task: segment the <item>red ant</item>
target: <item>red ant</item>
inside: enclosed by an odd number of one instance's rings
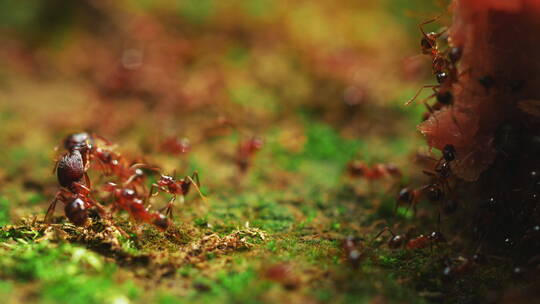
[[[164,232],[171,224],[167,217],[158,212],[150,212],[144,205],[143,200],[139,197],[134,189],[124,187],[124,188],[119,187],[114,183],[110,182],[105,185],[104,190],[111,193],[114,199],[114,207],[127,211],[135,221],[147,223],[153,225]]]
[[[439,232],[434,231],[430,234],[426,236],[422,234],[419,236],[415,238],[411,239],[407,242],[407,249],[419,249],[427,247],[428,245],[433,246],[433,244],[446,242],[446,240],[444,236]]]
[[[357,268],[362,257],[361,246],[362,248],[361,243],[362,239],[353,237],[352,236],[348,236],[343,242],[342,246],[348,260],[352,265],[355,268]]]
[[[185,138],[179,138],[175,136],[174,136],[167,138],[161,145],[161,149],[163,152],[170,153],[175,155],[188,153],[191,149],[191,147],[189,139]]]
[[[462,48],[454,46],[449,48],[444,52],[439,52],[437,41],[446,30],[436,33],[432,32],[428,33],[424,31],[423,26],[432,22],[436,21],[439,17],[420,23],[419,28],[423,36],[421,43],[422,53],[432,55],[432,63],[433,71],[437,79],[438,85],[425,85],[420,88],[414,96],[404,104],[409,105],[419,96],[423,89],[432,88],[433,94],[421,100],[430,113],[422,119],[425,120],[436,111],[446,106],[452,106],[453,102],[452,85],[456,82],[458,77],[457,70],[457,64],[462,55]],[[426,102],[432,98],[435,97],[437,101],[432,107]]]
[[[434,168],[434,172],[425,170],[423,170],[423,173],[436,179],[439,186],[440,184],[444,193],[443,194],[450,190],[450,187],[448,181],[452,174],[451,163],[453,161],[456,159],[457,153],[454,146],[450,144],[446,144],[442,150],[442,156],[437,163]]]
[[[486,259],[484,255],[478,253],[473,255],[470,259],[460,256],[455,260],[458,262],[457,265],[450,265],[445,267],[443,271],[443,275],[445,279],[451,279],[457,276],[460,276],[472,272],[479,265],[485,263]]]
[[[388,247],[391,249],[398,249],[404,246],[409,250],[420,249],[427,247],[428,245],[431,246],[434,244],[446,242],[445,237],[439,232],[432,232],[429,236],[421,235],[415,238],[410,238],[410,232],[404,235],[399,234],[395,234],[389,227],[386,227],[376,235],[375,239],[379,237],[383,233],[387,231],[393,236],[391,238],[388,242]]]
[[[393,164],[377,164],[370,167],[363,162],[359,161],[353,161],[348,164],[347,170],[352,177],[363,177],[369,180],[376,180],[385,177],[390,177],[401,178],[402,174],[398,167]]]
[[[144,174],[142,167],[146,167],[152,169],[156,169],[144,164],[138,163],[128,166],[125,159],[119,154],[107,148],[104,148],[95,144],[96,138],[101,140],[108,146],[112,145],[108,140],[95,134],[91,134],[84,132],[68,135],[64,141],[64,147],[70,151],[73,150],[84,150],[85,152],[83,158],[87,167],[86,171],[90,165],[87,163],[96,158],[101,166],[101,170],[105,172],[105,174],[117,176],[121,182],[131,183],[136,182],[144,186],[143,182]]]
[[[165,214],[172,217],[172,209],[173,203],[177,195],[180,195],[180,201],[183,205],[186,196],[189,192],[191,185],[193,185],[203,200],[205,199],[200,190],[200,184],[198,172],[194,172],[191,177],[186,175],[184,179],[176,180],[172,176],[162,175],[156,184],[152,184],[148,197],[148,199],[153,196],[153,189],[155,188],[173,195],[172,199],[169,202],[165,208],[166,208]],[[158,193],[156,191],[156,196]]]
[[[239,143],[237,151],[236,162],[240,171],[245,174],[251,162],[251,160],[254,156],[263,146],[263,142],[262,138],[258,137],[253,137],[247,141],[241,142]]]

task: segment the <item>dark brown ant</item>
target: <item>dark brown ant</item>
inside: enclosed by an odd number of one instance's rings
[[[239,169],[242,173],[245,173],[250,165],[252,159],[257,152],[262,148],[264,143],[261,137],[253,137],[246,141],[239,143],[237,151],[236,159],[236,163]]]
[[[54,212],[57,202],[60,201],[65,205],[64,211],[67,218],[73,223],[78,226],[83,226],[86,224],[88,217],[88,210],[92,207],[96,207],[101,216],[107,215],[105,209],[97,202],[90,198],[90,189],[83,185],[75,182],[71,185],[69,190],[65,189],[61,189],[55,196],[48,209],[45,216],[45,222],[49,223]]]
[[[170,220],[165,216],[158,212],[150,212],[147,207],[145,207],[143,199],[139,197],[134,189],[126,187],[120,187],[114,183],[110,182],[105,185],[104,190],[113,194],[112,195],[114,200],[114,208],[127,211],[135,221],[150,224],[163,231],[168,229],[171,224]]]
[[[189,192],[191,185],[193,185],[203,200],[205,199],[200,190],[200,184],[198,172],[194,172],[191,177],[186,175],[183,179],[177,180],[173,177],[165,175],[161,175],[161,176],[157,183],[152,185],[147,199],[155,195],[153,193],[154,188],[173,195],[172,199],[169,202],[165,208],[165,214],[172,218],[172,211],[173,203],[177,195],[179,195],[181,204],[183,204],[185,200],[185,197]],[[156,196],[158,193],[156,191]]]
[[[397,166],[393,164],[376,164],[370,167],[363,162],[359,161],[353,161],[348,164],[347,169],[348,173],[353,177],[359,178],[362,177],[368,180],[377,180],[383,178],[394,177],[392,178],[400,179],[402,176],[401,170]]]

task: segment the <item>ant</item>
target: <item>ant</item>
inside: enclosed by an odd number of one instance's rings
[[[442,156],[439,160],[435,166],[434,171],[423,170],[423,173],[436,179],[438,183],[434,183],[444,190],[442,194],[449,192],[450,188],[448,181],[452,174],[451,163],[456,159],[457,153],[455,147],[450,144],[446,144],[442,150]]]
[[[153,189],[155,188],[173,195],[172,199],[169,202],[165,208],[166,209],[165,214],[172,218],[172,209],[173,203],[177,195],[180,195],[180,201],[182,205],[185,201],[185,197],[189,192],[191,185],[193,185],[203,200],[205,199],[200,190],[200,184],[198,172],[195,171],[191,177],[186,175],[183,179],[177,180],[173,177],[165,175],[161,175],[161,176],[157,183],[152,184],[148,197],[148,199],[153,196]],[[156,196],[158,193],[156,191]]]
[[[433,22],[434,22],[440,18],[440,16],[437,17],[430,19],[419,24],[418,26],[423,36],[420,42],[420,45],[422,49],[422,53],[427,55],[428,54],[435,56],[439,54],[438,48],[437,41],[448,29],[444,29],[438,33],[432,32],[426,33],[422,26],[424,26]]]
[[[112,182],[108,182],[104,187],[104,191],[112,193],[114,201],[114,208],[118,208],[127,211],[134,220],[150,224],[163,231],[167,230],[171,223],[167,217],[158,212],[151,212],[145,207],[142,199],[138,197],[137,192],[133,189],[125,187],[123,188]]]
[[[466,258],[462,256],[457,257],[456,261],[459,264],[455,265],[450,265],[445,267],[443,271],[443,277],[446,279],[451,279],[457,276],[460,276],[471,272],[476,269],[478,265],[484,264],[486,262],[486,258],[483,254],[477,253],[470,258]]]
[[[406,187],[400,190],[397,197],[396,202],[396,209],[400,206],[407,206],[408,210],[411,206],[415,215],[417,210],[416,207],[419,202],[423,197],[427,197],[431,202],[437,202],[443,200],[444,194],[443,187],[438,183],[432,183],[415,189],[413,189]]]
[[[360,238],[356,238],[352,236],[348,236],[343,242],[342,246],[345,253],[347,259],[351,264],[354,268],[357,268],[362,257],[362,251],[361,253],[362,246],[360,242],[364,240]]]
[[[363,177],[369,180],[376,180],[385,177],[390,177],[401,178],[402,174],[398,167],[393,164],[377,164],[370,167],[363,162],[359,161],[353,161],[348,164],[347,170],[349,174],[353,177]]]
[[[170,153],[174,155],[184,154],[189,152],[191,149],[191,145],[189,139],[185,138],[179,138],[175,136],[174,136],[167,138],[161,145],[161,149],[163,152]]]
[[[432,67],[438,83],[437,85],[425,85],[420,88],[414,96],[404,104],[408,105],[416,99],[424,89],[431,88],[433,93],[421,101],[425,105],[430,114],[424,116],[423,120],[427,120],[430,115],[446,106],[452,106],[454,98],[452,92],[452,86],[458,79],[457,64],[461,57],[463,52],[461,47],[454,46],[450,47],[444,52],[439,51],[437,41],[446,31],[446,29],[438,33],[432,32],[426,33],[422,26],[436,21],[439,17],[437,17],[419,24],[419,28],[423,36],[421,40],[421,46],[423,54],[428,54],[432,56]],[[437,102],[432,107],[426,102],[435,97]],[[457,123],[454,117],[454,121]]]
[[[435,231],[428,235],[427,236],[422,234],[420,236],[413,238],[410,235],[410,231],[405,234],[397,234],[392,231],[389,227],[385,227],[376,235],[374,239],[378,238],[381,235],[385,232],[389,232],[392,236],[387,244],[390,249],[398,249],[404,246],[408,250],[421,249],[427,247],[428,245],[432,248],[433,245],[439,243],[446,243],[446,238],[439,232]]]
[[[239,169],[242,173],[246,172],[251,162],[251,160],[254,156],[263,146],[263,142],[262,138],[256,136],[244,142],[240,142],[238,146],[236,160]]]
[[[62,189],[58,192],[47,210],[45,217],[45,222],[49,223],[54,212],[57,202],[60,201],[65,204],[64,210],[66,217],[73,223],[78,226],[83,226],[86,224],[88,217],[88,209],[92,207],[96,207],[101,216],[106,215],[105,209],[97,202],[90,198],[90,189],[84,185],[74,182],[71,186],[69,190],[65,189]]]
[[[428,246],[428,245],[433,246],[433,244],[441,243],[445,243],[446,242],[446,238],[439,232],[435,231],[430,234],[426,236],[422,234],[415,238],[408,240],[407,244],[406,245],[407,249],[411,249],[411,250],[424,248]]]

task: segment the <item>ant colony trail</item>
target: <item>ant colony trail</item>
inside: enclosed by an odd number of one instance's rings
[[[540,65],[540,0],[415,0],[331,1],[249,0],[43,1],[0,1],[0,277],[0,304],[39,303],[169,304],[174,303],[290,303],[450,304],[540,303]]]

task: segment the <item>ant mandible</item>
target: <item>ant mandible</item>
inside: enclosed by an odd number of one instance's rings
[[[148,201],[152,196],[154,196],[153,192],[154,188],[168,193],[173,195],[172,199],[170,200],[165,208],[165,214],[172,218],[172,211],[173,203],[177,195],[179,195],[181,204],[183,204],[185,200],[185,197],[189,192],[191,185],[193,185],[203,200],[205,199],[200,190],[200,185],[199,176],[197,170],[190,176],[185,176],[183,179],[177,180],[173,177],[165,175],[161,175],[160,179],[156,183],[152,184],[148,197]],[[158,193],[156,191],[156,196]]]

